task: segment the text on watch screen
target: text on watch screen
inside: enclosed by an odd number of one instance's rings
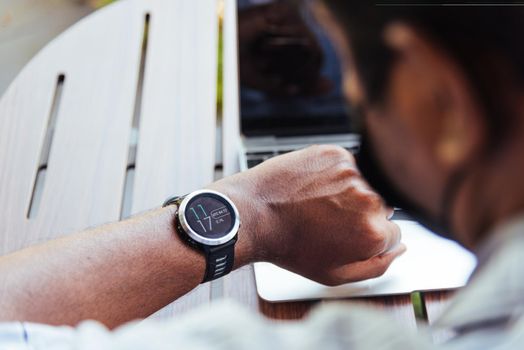
[[[232,230],[234,223],[234,214],[230,204],[217,197],[206,194],[198,196],[191,200],[186,208],[185,214],[187,222],[191,228],[200,235],[207,238],[221,238]]]

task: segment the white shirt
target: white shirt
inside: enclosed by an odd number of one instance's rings
[[[26,323],[12,323],[0,324],[0,349],[115,349],[172,349],[195,350],[212,349],[216,350],[257,349],[320,349],[324,350],[339,349],[393,349],[397,350],[416,349],[524,349],[524,215],[498,228],[479,252],[479,266],[467,286],[457,294],[439,320],[430,328],[415,331],[406,329],[383,313],[354,306],[332,304],[317,308],[307,319],[298,322],[274,323],[231,302],[222,302],[200,308],[181,318],[167,321],[146,320],[125,325],[112,332],[99,323],[92,321],[83,322],[76,328],[50,326]],[[433,342],[432,332],[444,332],[451,336],[440,345]]]

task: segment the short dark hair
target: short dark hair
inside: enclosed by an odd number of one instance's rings
[[[383,33],[386,26],[396,20],[412,25],[449,52],[463,69],[473,88],[477,98],[484,108],[491,134],[497,139],[501,138],[511,123],[512,114],[502,102],[504,90],[503,84],[508,84],[508,77],[521,86],[524,81],[524,6],[490,6],[476,2],[477,6],[442,6],[443,2],[432,4],[428,2],[405,2],[401,5],[390,5],[386,2],[371,4],[361,1],[337,0],[322,0],[348,37],[353,57],[368,99],[372,103],[383,99],[391,66],[396,56],[384,43]],[[513,76],[502,76],[502,72],[506,73],[508,68]]]

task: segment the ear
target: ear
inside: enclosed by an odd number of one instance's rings
[[[425,140],[420,140],[427,145],[429,154],[442,170],[450,170],[468,161],[471,157],[475,157],[482,151],[486,138],[487,127],[479,101],[475,97],[475,93],[463,70],[447,51],[438,45],[436,41],[424,36],[422,32],[411,26],[401,23],[393,23],[385,29],[385,42],[396,54],[395,67],[401,66],[407,77],[403,82],[404,90],[411,90],[413,98],[419,97],[419,103],[427,104],[415,109],[419,115],[412,114],[419,121],[413,121],[423,132]]]

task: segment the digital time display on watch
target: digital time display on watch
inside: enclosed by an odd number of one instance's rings
[[[236,219],[234,211],[230,204],[222,198],[210,193],[205,193],[195,197],[188,203],[185,211],[185,215],[187,222],[191,229],[201,236],[208,238],[220,238],[229,233],[233,228]]]

